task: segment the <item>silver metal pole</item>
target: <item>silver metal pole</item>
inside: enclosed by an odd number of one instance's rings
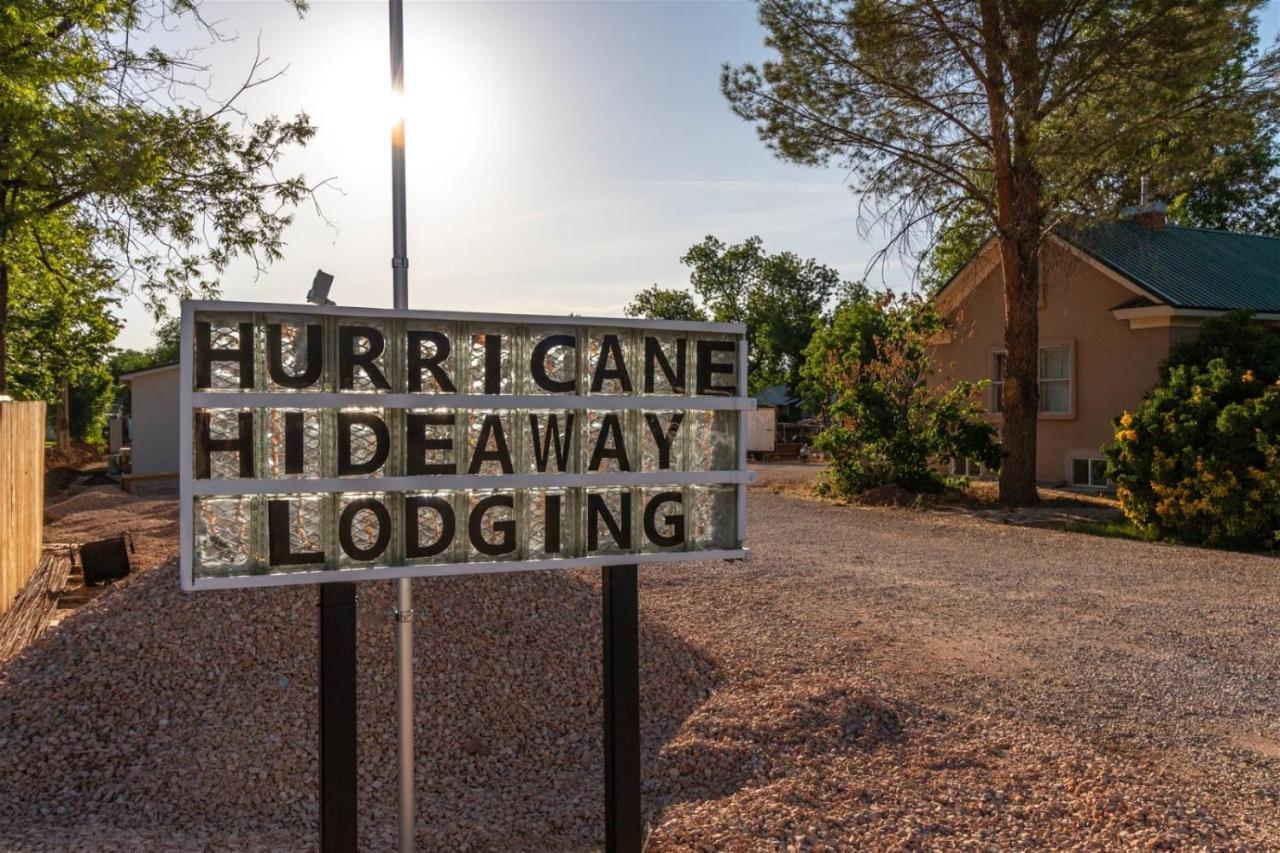
[[[413,606],[411,580],[399,578],[396,582],[397,601],[395,613],[396,623],[399,851],[409,853],[414,849],[415,827],[414,786]],[[392,131],[393,308],[408,309],[408,299],[403,80],[403,0],[389,0],[390,48],[392,86],[400,112]]]

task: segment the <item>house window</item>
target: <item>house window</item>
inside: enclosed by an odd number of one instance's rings
[[[1099,458],[1072,458],[1071,463],[1071,485],[1090,488],[1109,488],[1111,484],[1106,476],[1106,460]]]
[[[978,461],[963,457],[955,457],[952,461],[952,474],[955,476],[963,476],[973,479],[978,479],[981,475],[981,465]]]
[[[1040,413],[1067,414],[1071,412],[1071,351],[1069,346],[1041,347],[1039,354],[1039,409]]]
[[[1043,414],[1069,414],[1071,410],[1071,362],[1072,354],[1070,345],[1057,345],[1039,348],[1039,412]],[[1003,411],[1003,392],[1006,364],[1006,355],[1002,350],[994,353],[992,377],[993,412]]]

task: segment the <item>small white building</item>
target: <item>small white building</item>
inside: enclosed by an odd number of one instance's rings
[[[131,473],[126,476],[126,490],[132,481],[177,478],[179,474],[179,364],[168,364],[119,375],[119,381],[130,386],[131,400],[130,437]]]

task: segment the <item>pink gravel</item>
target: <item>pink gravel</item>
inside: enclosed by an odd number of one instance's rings
[[[1280,849],[1280,712],[1280,574],[1270,558],[1112,540],[997,523],[949,512],[833,506],[753,488],[750,509],[753,558],[746,563],[672,565],[641,570],[645,809],[649,850],[1076,849]],[[315,591],[283,590],[182,595],[172,564],[144,572],[78,611],[0,671],[0,842],[4,849],[309,849],[315,847]],[[596,849],[601,839],[598,586],[595,573],[532,573],[417,583],[419,849],[476,850]],[[361,587],[361,838],[363,850],[391,849],[394,843],[394,756],[390,585]],[[766,465],[764,483],[809,475]]]

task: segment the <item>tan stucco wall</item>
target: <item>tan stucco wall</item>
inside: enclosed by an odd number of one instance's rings
[[[1169,354],[1170,328],[1130,329],[1128,321],[1115,319],[1109,309],[1138,295],[1088,263],[1053,245],[1046,247],[1042,277],[1046,285],[1039,314],[1041,346],[1069,343],[1073,346],[1073,412],[1069,415],[1041,415],[1037,427],[1037,478],[1044,483],[1061,483],[1067,480],[1069,459],[1073,456],[1100,456],[1099,448],[1113,437],[1112,419],[1125,410],[1133,410],[1156,381],[1159,363]],[[991,378],[994,352],[1003,349],[1004,309],[1000,267],[997,263],[949,314],[950,342],[937,345],[934,352],[940,369],[939,380],[967,379],[973,381]],[[985,406],[991,407],[990,390],[982,398]]]

